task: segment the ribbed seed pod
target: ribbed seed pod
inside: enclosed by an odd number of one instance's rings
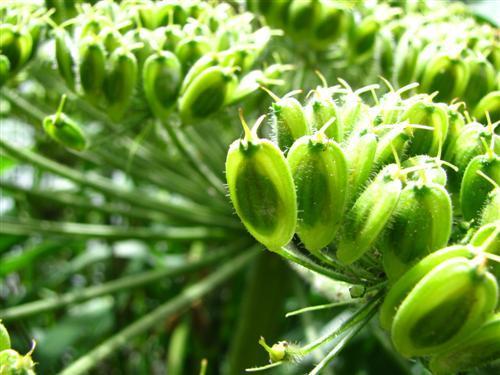
[[[80,82],[84,93],[90,97],[95,102],[97,101],[97,97],[101,95],[103,87],[105,74],[105,67],[106,57],[103,45],[95,39],[85,39],[80,46],[80,61],[79,68]]]
[[[108,103],[109,103],[108,112],[113,119],[117,120],[121,118],[127,109],[135,89],[137,81],[138,70],[136,57],[129,51],[123,48],[117,48],[111,55],[106,73],[103,90]]]
[[[432,56],[429,61],[424,61],[425,67],[422,75],[420,79],[421,84],[418,91],[425,93],[431,93],[438,91],[436,98],[437,101],[449,103],[453,98],[461,98],[464,93],[468,83],[470,75],[469,66],[460,58],[456,58],[446,55],[437,53]]]
[[[489,193],[482,211],[480,221],[481,225],[484,225],[500,221],[500,188],[496,187]]]
[[[1,54],[0,55],[0,87],[7,82],[7,81],[10,77],[10,64],[9,60],[5,55]]]
[[[495,83],[496,73],[495,69],[490,62],[489,62],[484,58],[474,57],[465,58],[465,64],[468,64],[470,72],[470,78],[467,86],[464,92],[463,96],[469,108],[474,108],[480,100],[494,89]]]
[[[418,102],[414,104],[403,114],[402,119],[407,121],[411,124],[417,124],[431,127],[432,131],[424,129],[412,128],[413,135],[408,150],[408,155],[411,156],[425,154],[436,157],[444,144],[448,130],[448,118],[446,110],[441,104]]]
[[[394,212],[390,228],[384,232],[377,244],[378,249],[382,251],[384,270],[390,281],[397,279],[416,262],[430,253],[445,246],[448,242],[451,233],[452,221],[452,211],[451,200],[447,192],[442,185],[416,182],[408,184],[402,191],[397,205]]]
[[[488,194],[494,189],[495,185],[484,177],[481,173],[490,178],[497,186],[500,185],[500,157],[492,152],[486,155],[479,155],[472,159],[465,170],[461,185],[460,194],[460,205],[463,217],[467,221],[479,219],[483,208],[487,200]]]
[[[433,356],[429,364],[432,373],[436,375],[446,375],[464,372],[473,368],[483,366],[500,358],[500,313],[497,313],[473,333],[462,342],[458,344],[450,350],[437,355]]]
[[[87,146],[87,141],[85,135],[78,124],[62,112],[66,97],[63,95],[58,109],[56,113],[46,117],[43,121],[43,127],[46,133],[55,141],[66,147],[79,151],[84,150]]]
[[[226,177],[231,200],[240,219],[252,236],[271,250],[277,249],[287,244],[292,238],[296,228],[297,216],[296,194],[289,166],[280,150],[271,142],[265,139],[259,139],[256,133],[258,125],[264,118],[261,117],[251,133],[242,118],[245,129],[245,139],[235,141],[230,147],[226,161]]]
[[[272,94],[275,101],[271,106],[270,110],[271,114],[271,126],[274,132],[276,142],[281,150],[286,154],[296,140],[308,134],[309,134],[309,128],[304,110],[299,101],[288,95],[282,98],[280,98]]]
[[[26,29],[17,27],[9,24],[0,25],[0,52],[7,57],[10,63],[10,72],[17,72],[28,60],[31,55],[33,46],[33,41],[30,33]]]
[[[57,63],[58,70],[64,80],[66,84],[71,90],[75,90],[75,81],[76,75],[75,71],[76,63],[74,58],[72,49],[73,45],[68,33],[63,29],[56,29],[55,32],[55,55]]]
[[[379,313],[381,326],[387,331],[391,330],[393,320],[400,305],[406,297],[420,280],[436,267],[447,260],[459,257],[463,258],[472,259],[475,254],[473,247],[462,245],[455,245],[437,251],[427,256],[421,260],[411,268],[391,286],[380,309]]]
[[[185,93],[179,98],[179,111],[182,119],[185,124],[191,123],[197,120],[203,119],[219,110],[229,99],[232,91],[236,83],[236,78],[233,73],[233,69],[216,66],[206,69],[198,75],[186,89]]]
[[[479,122],[486,123],[487,118],[485,113],[488,113],[491,120],[494,123],[500,120],[500,91],[492,91],[482,98],[479,102],[474,109],[472,114]],[[500,129],[498,126],[497,129]]]
[[[398,177],[394,177],[400,169],[394,165],[390,165],[380,172],[375,179],[358,198],[351,209],[347,214],[342,229],[341,237],[337,250],[337,256],[340,261],[345,264],[350,264],[362,257],[362,255],[370,249],[388,223],[397,204],[402,188],[402,184]]]
[[[338,106],[332,98],[328,88],[323,87],[319,87],[313,91],[312,97],[307,104],[306,108],[306,112],[310,127],[311,130],[319,130],[328,122],[332,119],[334,119],[334,121],[326,131],[326,135],[339,143],[343,141],[343,124]]]
[[[163,51],[152,55],[145,61],[143,69],[143,83],[144,93],[151,109],[156,117],[162,119],[166,119],[170,112],[174,107],[176,103],[180,88],[182,79],[182,70],[181,65],[176,56],[172,53],[168,51]]]
[[[10,337],[7,330],[0,320],[0,351],[7,350],[5,349],[10,349],[11,345],[10,341]]]
[[[348,168],[348,201],[350,201],[357,198],[361,190],[367,182],[373,169],[375,155],[377,148],[377,138],[373,133],[367,132],[359,136],[350,138],[349,142],[346,148],[345,152]]]
[[[455,258],[446,261],[439,265],[422,278],[403,301],[396,314],[393,321],[391,335],[394,346],[403,355],[407,357],[430,355],[446,351],[476,330],[491,317],[498,302],[498,286],[494,276],[489,273],[477,258],[470,260],[463,258]]]
[[[325,247],[333,240],[343,216],[346,201],[347,185],[347,165],[344,154],[336,142],[327,139],[321,131],[315,135],[303,137],[296,141],[288,154],[287,159],[296,189],[298,214],[297,233],[305,248],[314,253]]]

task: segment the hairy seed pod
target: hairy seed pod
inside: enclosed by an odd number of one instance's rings
[[[472,114],[479,122],[486,123],[486,114],[488,113],[491,120],[494,123],[500,120],[500,91],[496,90],[498,91],[493,91],[484,96],[475,107]],[[500,130],[500,127],[496,128]]]
[[[22,68],[32,54],[33,42],[31,35],[28,30],[9,24],[0,25],[0,52],[8,58],[10,65],[10,72],[16,72]]]
[[[179,92],[182,79],[182,70],[180,62],[174,54],[168,51],[163,51],[152,55],[145,61],[143,69],[143,86],[145,96],[152,111],[157,118],[166,119],[170,112],[175,106]]]
[[[402,163],[402,167],[406,168],[421,167],[423,168],[407,173],[406,178],[407,182],[419,182],[426,181],[430,183],[438,184],[442,186],[446,186],[447,180],[447,175],[445,170],[439,165],[439,161],[427,155],[417,155],[406,160]]]
[[[62,112],[62,111],[66,98],[67,97],[63,96],[58,109],[55,114],[45,117],[43,121],[43,127],[46,133],[55,141],[68,148],[80,151],[84,150],[87,146],[87,142],[86,137],[80,126],[69,117]]]
[[[334,118],[334,121],[326,131],[326,135],[339,143],[343,141],[343,125],[339,109],[333,99],[332,99],[328,89],[323,87],[319,87],[313,91],[313,95],[306,107],[306,112],[311,130],[320,130],[322,126]]]
[[[215,66],[207,69],[197,76],[187,88],[185,92],[179,99],[179,110],[181,118],[185,124],[191,123],[196,120],[203,119],[216,112],[228,101],[236,83],[236,78],[233,73],[232,69]]]
[[[406,124],[399,124],[394,126],[387,132],[379,137],[378,138],[377,147],[373,162],[375,167],[380,168],[391,163],[395,163],[395,152],[400,160],[403,159],[409,146],[411,130],[409,130]]]
[[[296,141],[288,154],[287,159],[296,189],[298,214],[297,233],[305,248],[314,253],[325,247],[333,240],[343,216],[347,190],[347,165],[345,157],[341,149],[336,142],[327,139],[321,131],[317,135],[303,137]]]
[[[254,128],[254,132],[252,134],[242,119],[246,134],[245,139],[235,141],[230,147],[226,161],[226,176],[230,197],[237,213],[246,228],[255,238],[269,249],[274,250],[286,245],[292,238],[296,228],[297,216],[296,194],[289,166],[280,150],[271,142],[265,139],[259,139],[256,134],[258,125],[263,119],[263,116]]]
[[[447,350],[480,327],[485,321],[491,317],[498,302],[498,286],[494,276],[485,270],[483,265],[473,260],[468,260],[464,258],[455,258],[446,261],[439,265],[422,278],[403,301],[396,314],[393,321],[391,335],[394,346],[405,357],[422,356],[439,353]]]
[[[3,375],[35,375],[34,368],[35,365],[31,357],[31,353],[26,354],[28,355],[23,356],[17,352],[12,349],[7,349],[0,352],[0,370]]]
[[[308,125],[305,113],[302,106],[298,100],[290,96],[286,96],[282,98],[275,97],[275,101],[271,106],[270,110],[271,114],[271,125],[279,148],[286,154],[295,141],[309,133]]]
[[[478,249],[479,252],[490,253],[497,255],[500,255],[500,219],[496,221],[482,226],[478,230],[474,235],[470,241],[471,245]],[[497,281],[500,280],[500,263],[493,261],[488,263],[489,270],[497,279]]]
[[[105,76],[105,67],[106,57],[103,45],[95,39],[85,39],[80,46],[80,61],[79,68],[80,82],[84,93],[90,97],[95,102],[97,101],[97,97],[101,95]]]
[[[377,138],[373,133],[367,132],[359,136],[350,138],[349,142],[346,148],[345,152],[348,168],[348,201],[350,201],[357,198],[361,190],[365,185],[369,179],[374,165],[374,160],[377,147]]]
[[[122,48],[117,48],[111,55],[108,68],[106,74],[103,88],[106,99],[109,104],[108,111],[112,119],[117,120],[122,117],[128,106],[134,92],[137,81],[138,68],[136,58],[133,53]]]
[[[342,106],[340,110],[341,118],[344,130],[344,138],[352,135],[351,139],[357,135],[370,129],[372,120],[370,114],[370,107],[362,101],[362,99],[354,92],[352,93],[348,93],[344,99]]]
[[[480,221],[481,225],[485,225],[499,221],[500,221],[500,188],[496,187],[489,193],[482,211]]]
[[[500,185],[500,157],[492,152],[486,155],[479,155],[472,159],[465,170],[461,185],[460,194],[460,206],[464,219],[468,221],[473,220],[478,220],[487,199],[488,194],[493,190],[495,186],[483,176],[479,174],[481,173],[490,178],[497,186]]]
[[[370,249],[386,226],[390,219],[399,199],[402,187],[402,183],[399,179],[394,177],[399,169],[396,165],[390,165],[380,172],[375,179],[358,198],[351,209],[347,214],[344,223],[340,241],[337,250],[337,256],[340,261],[345,264],[350,264],[362,257],[362,255]]]
[[[6,350],[11,348],[10,337],[6,328],[2,323],[0,319],[0,351]]]
[[[462,245],[455,245],[437,251],[425,257],[411,268],[391,286],[380,309],[379,315],[381,325],[385,330],[390,331],[394,317],[400,305],[406,297],[420,280],[432,270],[445,261],[451,259],[459,257],[472,259],[475,254],[473,247]]]
[[[430,360],[429,366],[433,374],[438,375],[446,375],[464,372],[477,367],[483,366],[500,358],[500,313],[497,313],[473,333],[462,342],[458,344],[450,350],[434,356]]]
[[[445,246],[450,238],[452,223],[452,211],[451,200],[447,192],[442,185],[427,183],[422,184],[418,182],[408,184],[402,191],[393,215],[393,220],[389,229],[385,231],[378,243],[378,248],[382,251],[384,270],[391,281],[397,279],[414,264],[422,258],[432,252]]]
[[[63,29],[57,29],[55,32],[55,55],[59,72],[66,84],[71,90],[75,90],[75,80],[76,76],[75,69],[76,63],[73,54],[73,45],[68,33]]]
[[[468,84],[470,75],[469,66],[460,58],[456,58],[443,54],[436,53],[427,61],[425,61],[425,67],[422,75],[420,79],[421,84],[418,91],[425,93],[431,93],[438,91],[436,101],[449,103],[453,98],[461,98]]]
[[[494,90],[496,71],[492,64],[485,59],[474,56],[465,59],[465,63],[469,65],[470,75],[469,81],[463,96],[469,108],[474,108],[479,101],[490,92]]]
[[[5,55],[1,54],[0,55],[0,87],[2,87],[7,81],[10,77],[10,64],[9,60]]]
[[[433,130],[420,129],[416,128],[412,129],[413,136],[408,149],[408,155],[411,156],[425,154],[436,157],[444,144],[447,135],[448,127],[448,118],[447,113],[444,107],[438,104],[432,103],[417,102],[410,107],[402,116],[403,120],[407,120],[411,124],[415,124],[429,126]]]

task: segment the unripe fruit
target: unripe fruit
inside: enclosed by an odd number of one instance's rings
[[[500,120],[500,91],[496,90],[489,93],[481,99],[474,109],[472,114],[477,120],[482,123],[486,123],[486,113],[488,113],[491,120],[494,123]]]
[[[1,54],[0,55],[0,87],[4,85],[10,77],[10,63],[8,59],[5,55]]]
[[[0,351],[7,350],[5,349],[10,349],[11,345],[10,341],[10,337],[6,328],[2,323],[0,319]]]
[[[88,39],[83,41],[80,47],[80,62],[79,66],[80,82],[84,92],[91,100],[95,102],[97,101],[97,97],[101,95],[103,87],[105,74],[105,51],[103,45],[95,39]]]
[[[469,108],[474,108],[479,101],[490,92],[494,90],[496,73],[495,69],[490,62],[483,58],[475,57],[471,57],[465,59],[465,63],[469,65],[470,77],[468,84],[464,92],[463,96]]]
[[[34,368],[35,364],[31,358],[31,352],[23,356],[17,352],[11,349],[7,349],[0,352],[0,373],[3,375],[35,375]]]
[[[58,69],[66,84],[73,91],[75,87],[75,68],[76,64],[73,55],[72,47],[72,42],[67,32],[63,29],[59,29],[55,31],[55,53],[57,64]]]
[[[313,91],[312,97],[306,106],[306,110],[311,130],[315,129],[319,130],[328,122],[334,118],[333,122],[327,130],[325,134],[339,143],[343,141],[343,125],[338,106],[332,98],[328,88],[323,87],[319,87]]]
[[[417,155],[406,160],[401,164],[405,168],[411,169],[409,168],[418,167],[413,171],[409,171],[406,175],[406,181],[421,182],[425,181],[443,186],[446,186],[447,180],[447,175],[445,170],[440,165],[440,161],[427,155]]]
[[[500,221],[500,188],[496,187],[489,193],[482,211],[481,213],[481,217],[480,221],[481,225],[485,225],[499,221]]]
[[[0,52],[8,58],[10,65],[10,72],[16,72],[21,69],[31,56],[33,45],[33,41],[30,33],[25,29],[9,24],[0,25]]]
[[[237,213],[246,228],[255,238],[269,249],[274,250],[286,245],[292,238],[296,228],[297,216],[296,194],[290,170],[282,153],[273,143],[265,139],[259,139],[256,134],[257,128],[264,117],[261,117],[251,133],[242,118],[246,133],[245,139],[235,141],[230,147],[226,161],[226,176],[230,197]]]

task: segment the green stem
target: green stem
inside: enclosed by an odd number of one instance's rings
[[[2,87],[1,93],[8,101],[31,117],[35,119],[41,124],[44,118],[48,115],[42,111],[31,103],[13,91],[9,90],[8,88]]]
[[[120,291],[138,287],[155,281],[178,276],[193,272],[205,267],[216,263],[225,258],[235,250],[234,247],[229,248],[208,255],[194,262],[187,262],[184,265],[174,268],[152,270],[114,280],[103,284],[55,296],[13,307],[0,311],[0,317],[5,320],[21,319],[32,315],[54,310],[69,305],[105,295],[115,293]]]
[[[12,157],[31,164],[60,176],[64,177],[78,184],[92,188],[105,194],[119,198],[132,204],[141,207],[153,210],[193,222],[236,228],[241,228],[241,225],[232,218],[214,217],[213,212],[205,207],[186,200],[181,201],[177,199],[175,202],[153,198],[148,194],[142,192],[127,190],[116,186],[108,179],[102,177],[80,172],[61,164],[46,158],[34,152],[14,146],[0,138],[0,149],[4,149],[6,153]]]
[[[260,249],[254,248],[251,250],[247,251],[222,265],[215,271],[203,280],[185,289],[178,295],[153,311],[130,325],[82,357],[77,360],[59,374],[62,375],[73,375],[82,374],[88,371],[97,365],[103,359],[111,355],[117,350],[126,345],[135,337],[154,327],[171,315],[181,310],[188,308],[192,303],[213,290],[244,267],[257,253]]]
[[[29,235],[36,233],[47,235],[53,235],[89,237],[113,240],[128,239],[157,240],[167,240],[186,241],[227,238],[228,234],[231,233],[219,228],[195,227],[183,227],[165,226],[156,228],[140,227],[121,227],[108,225],[90,224],[85,224],[70,222],[59,222],[39,220],[27,220],[19,221],[4,217],[1,222],[0,229],[0,234]]]

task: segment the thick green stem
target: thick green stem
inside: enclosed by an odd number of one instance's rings
[[[156,228],[140,227],[123,227],[107,225],[91,224],[85,224],[70,222],[58,222],[39,220],[28,220],[18,221],[18,220],[4,217],[1,222],[0,227],[0,234],[31,235],[38,233],[45,235],[54,235],[87,237],[100,238],[112,240],[129,239],[156,240],[167,240],[186,241],[227,238],[230,233],[222,229],[205,227],[181,227],[165,226]]]
[[[160,322],[175,313],[188,307],[195,301],[213,290],[245,266],[257,253],[260,249],[255,248],[247,251],[222,265],[215,271],[207,277],[199,282],[185,289],[177,296],[159,307],[144,317],[138,320],[120,332],[113,336],[91,351],[76,361],[60,373],[60,375],[73,375],[82,374],[88,371],[97,365],[100,361],[109,356],[122,347],[130,343],[133,338],[156,326]]]
[[[67,293],[54,297],[47,298],[17,306],[0,311],[0,316],[2,320],[11,320],[24,318],[36,314],[61,308],[68,305],[80,302],[101,296],[137,287],[159,280],[186,274],[200,269],[218,262],[226,257],[236,249],[231,247],[208,255],[194,262],[188,262],[184,265],[175,268],[161,269],[148,271],[138,274],[128,276],[99,285]]]

